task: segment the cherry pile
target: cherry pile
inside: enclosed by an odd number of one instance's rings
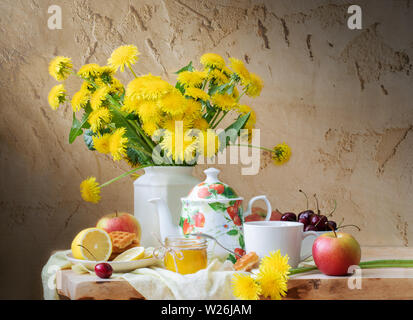
[[[328,231],[337,230],[337,226],[336,222],[332,220],[327,219],[332,215],[336,208],[336,206],[332,212],[327,215],[322,215],[319,209],[318,200],[315,194],[314,195],[316,202],[317,210],[317,214],[312,210],[308,210],[308,198],[306,194],[300,189],[299,192],[303,193],[307,200],[307,209],[299,213],[298,216],[292,212],[288,212],[284,213],[281,217],[281,221],[292,221],[299,222],[304,224],[304,231]]]

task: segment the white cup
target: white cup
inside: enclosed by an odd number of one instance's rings
[[[310,231],[303,233],[303,224],[298,222],[276,221],[254,221],[252,222],[245,222],[243,226],[246,250],[247,253],[254,251],[261,258],[268,255],[272,251],[280,250],[281,254],[283,255],[287,254],[289,258],[289,264],[292,268],[296,268],[300,262],[311,256],[311,250],[308,252],[301,252],[301,250],[303,239],[309,236],[317,237],[318,233]]]

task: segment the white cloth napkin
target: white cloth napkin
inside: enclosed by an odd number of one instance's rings
[[[234,299],[231,286],[231,281],[233,274],[238,272],[233,270],[232,263],[227,260],[223,263],[216,259],[209,263],[208,267],[193,274],[183,275],[156,266],[137,269],[131,272],[122,274],[118,273],[112,275],[112,277],[121,277],[127,281],[140,293],[147,299],[192,300],[206,300],[210,299],[225,300],[229,300]],[[57,252],[50,257],[41,274],[42,278],[45,300],[59,299],[55,287],[56,270],[71,268],[71,263],[67,260],[66,255],[70,250]],[[82,268],[72,268],[77,272],[92,272]]]

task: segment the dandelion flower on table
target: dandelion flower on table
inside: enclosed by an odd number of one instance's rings
[[[274,272],[270,270],[266,270],[264,271],[260,271],[257,275],[256,279],[259,283],[261,287],[261,292],[263,296],[272,300],[281,300],[286,294],[288,288],[287,285],[287,278],[282,275],[282,274],[278,272]]]
[[[61,84],[54,86],[50,91],[48,96],[48,100],[50,107],[54,110],[56,110],[60,105],[66,101],[66,89],[65,89],[63,84]]]
[[[240,299],[245,300],[258,300],[261,294],[261,288],[259,283],[250,275],[246,274],[237,273],[233,275],[232,281],[232,287],[234,296]]]
[[[117,71],[119,68],[121,72],[124,72],[125,66],[130,67],[137,62],[138,58],[140,54],[137,47],[133,45],[125,45],[119,47],[112,52],[111,56],[108,60],[108,65],[112,67]]]
[[[163,80],[158,76],[154,76],[149,73],[149,74],[137,78],[131,81],[128,85],[126,91],[126,97],[130,99],[135,101],[148,99],[149,100],[155,100],[159,99],[175,88],[167,82]]]
[[[177,80],[185,87],[201,87],[204,81],[208,74],[204,71],[183,71],[178,74]]]
[[[171,115],[179,115],[184,113],[186,108],[186,100],[185,98],[178,89],[174,88],[171,91],[158,100],[159,105],[162,111],[163,111]]]
[[[250,74],[248,70],[245,66],[243,62],[241,60],[231,57],[229,59],[231,63],[230,66],[235,73],[239,76],[243,85],[247,85],[251,79]]]
[[[111,136],[109,142],[109,150],[114,160],[117,161],[123,159],[124,156],[126,156],[126,151],[128,139],[129,138],[125,137],[126,129],[124,128],[119,128],[114,131]]]
[[[92,95],[90,101],[91,106],[93,110],[95,110],[101,107],[103,103],[107,98],[107,96],[109,93],[110,88],[106,86],[103,86],[95,91]]]
[[[192,98],[196,100],[200,99],[201,100],[206,101],[211,97],[203,90],[198,88],[192,87],[188,87],[185,91],[185,96],[191,97]]]
[[[67,79],[70,74],[72,70],[73,66],[71,58],[66,57],[62,56],[58,56],[56,57],[50,61],[49,68],[49,74],[53,77],[58,81],[63,81]]]
[[[90,94],[87,90],[83,89],[81,89],[73,95],[71,102],[72,108],[74,112],[76,112],[85,107],[90,98]]]
[[[100,69],[101,68],[98,64],[92,63],[93,64],[88,64],[84,65],[78,70],[77,74],[81,77],[85,79],[93,78],[99,75]]]
[[[288,278],[289,271],[291,267],[288,263],[289,259],[288,255],[282,256],[279,249],[278,251],[273,251],[263,258],[262,259],[259,267],[259,271],[262,272],[267,272],[265,271],[279,273],[285,277],[286,278]]]
[[[88,121],[90,125],[93,132],[97,132],[100,129],[106,124],[110,123],[112,117],[110,111],[106,108],[102,107],[95,110],[94,110],[89,114]]]
[[[281,165],[289,161],[289,160],[291,156],[291,148],[286,144],[284,143],[276,145],[273,149],[272,159],[276,165]]]
[[[205,53],[205,54],[201,56],[200,61],[202,65],[206,68],[218,68],[220,69],[224,67],[225,65],[225,61],[220,55],[213,53]]]
[[[83,181],[80,185],[80,190],[82,198],[86,201],[94,203],[98,203],[101,198],[100,194],[100,190],[99,183],[96,182],[96,178],[94,177],[88,177],[87,179]]]
[[[105,134],[92,137],[93,143],[94,148],[99,152],[104,154],[108,154],[110,151],[110,144],[111,134],[107,133],[105,133]]]
[[[253,73],[250,73],[250,80],[246,88],[246,94],[251,97],[255,97],[259,96],[262,90],[264,84],[263,83],[262,79],[257,75]]]
[[[213,104],[217,107],[224,111],[229,111],[237,107],[237,105],[236,101],[232,96],[228,94],[223,94],[217,93],[213,95],[211,99]]]

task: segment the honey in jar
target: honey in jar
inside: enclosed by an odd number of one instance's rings
[[[165,247],[172,250],[167,252],[164,259],[164,262],[166,269],[183,274],[188,274],[195,273],[198,271],[207,267],[207,240],[203,238],[195,237],[170,236],[165,239]]]

